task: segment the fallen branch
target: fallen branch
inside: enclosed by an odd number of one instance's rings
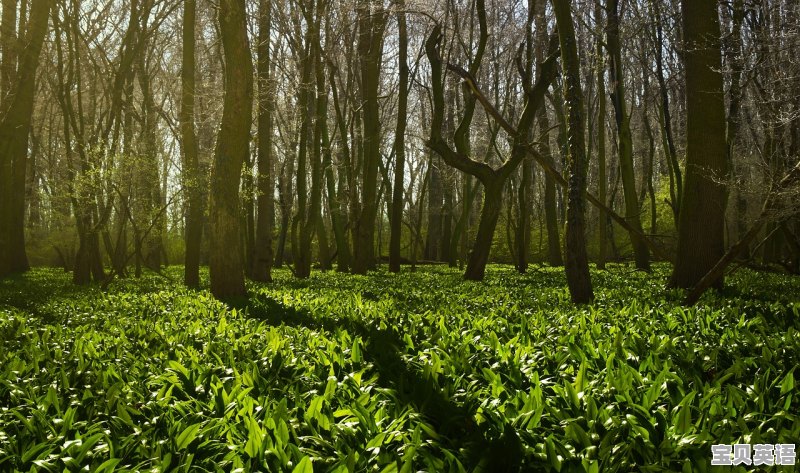
[[[714,266],[695,286],[685,298],[684,305],[691,306],[697,302],[702,294],[722,277],[729,264],[753,241],[764,225],[772,220],[772,213],[778,208],[780,193],[800,180],[800,161],[779,183],[776,188],[769,193],[763,205],[761,213],[754,224],[737,243],[732,246]]]

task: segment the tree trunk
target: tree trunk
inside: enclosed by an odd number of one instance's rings
[[[214,166],[211,179],[210,212],[210,268],[211,290],[216,298],[226,298],[246,296],[240,246],[239,187],[242,166],[249,152],[249,136],[252,114],[253,82],[253,67],[248,38],[244,0],[221,0],[219,11],[219,26],[225,61],[225,94],[222,121],[215,151]]]
[[[183,61],[181,73],[182,85],[180,120],[184,161],[183,165],[184,183],[187,204],[185,220],[185,250],[184,283],[191,288],[197,288],[200,284],[199,272],[204,208],[202,199],[201,180],[199,169],[198,144],[194,122],[195,82],[196,67],[195,54],[196,0],[185,0],[184,5],[183,32],[182,36],[183,48]]]
[[[485,185],[484,190],[484,200],[477,232],[464,275],[464,279],[468,280],[479,281],[483,280],[490,253],[495,229],[502,209],[503,201],[503,189],[505,182],[493,182]]]
[[[375,222],[378,210],[377,179],[380,156],[380,134],[381,128],[378,98],[384,31],[386,24],[386,13],[379,5],[374,12],[370,0],[361,0],[357,5],[359,31],[358,54],[361,71],[361,90],[363,133],[362,140],[363,157],[362,166],[362,205],[356,222],[354,247],[355,251],[353,266],[353,273],[364,274],[375,266],[375,251],[374,246]]]
[[[271,269],[273,256],[272,249],[272,236],[274,217],[274,192],[272,152],[273,128],[273,115],[275,90],[271,76],[271,49],[270,36],[272,23],[271,18],[271,0],[260,0],[258,18],[259,29],[257,50],[258,54],[257,70],[258,86],[258,109],[257,190],[257,217],[254,253],[251,271],[251,278],[256,281],[265,282],[272,282]]]
[[[428,184],[428,202],[427,209],[428,219],[424,259],[431,261],[438,261],[440,253],[440,249],[442,229],[442,220],[443,196],[441,169],[436,155],[431,155],[429,163],[431,171],[430,178]]]
[[[625,205],[625,218],[636,231],[629,233],[637,269],[650,271],[649,251],[646,244],[641,237],[642,230],[640,214],[641,212],[636,190],[630,119],[627,109],[619,32],[619,0],[609,0],[605,8],[608,13],[607,30],[607,47],[610,59],[610,80],[614,87],[611,93],[611,99],[614,106],[617,128],[619,148],[619,158],[622,177]]]
[[[676,226],[679,220],[679,212],[683,190],[683,180],[673,136],[670,110],[669,93],[664,75],[663,54],[664,46],[664,40],[662,23],[663,19],[659,9],[660,1],[654,1],[650,4],[654,7],[653,14],[656,18],[653,22],[655,29],[654,43],[656,66],[656,77],[659,85],[660,101],[658,117],[662,132],[662,145],[666,154],[670,175],[670,202]]]
[[[592,302],[594,296],[589,272],[585,233],[585,201],[587,166],[584,132],[584,113],[583,94],[580,83],[580,65],[569,0],[552,0],[556,18],[561,49],[561,54],[564,83],[564,100],[568,104],[567,133],[569,146],[568,161],[569,184],[567,192],[567,218],[565,234],[567,257],[565,267],[570,294],[573,302],[579,304]]]
[[[48,28],[48,18],[52,0],[37,0],[32,7],[28,33],[20,50],[19,66],[17,70],[19,80],[15,80],[3,102],[0,120],[0,222],[4,222],[0,229],[0,278],[12,272],[26,271],[29,267],[25,249],[24,221],[25,205],[25,189],[29,138],[33,111],[36,73],[42,44]]]
[[[399,0],[397,18],[398,23],[399,71],[398,100],[398,118],[395,137],[395,156],[396,162],[394,172],[394,179],[392,195],[392,204],[389,259],[389,272],[400,272],[402,225],[404,203],[405,153],[405,137],[407,118],[408,86],[408,79],[409,73],[407,60],[408,38],[407,32],[404,0]]]
[[[724,236],[726,199],[726,186],[720,181],[727,178],[728,171],[725,135],[726,120],[725,115],[719,39],[720,31],[716,0],[681,0],[684,34],[684,60],[686,81],[687,133],[687,159],[684,192],[679,215],[677,257],[670,283],[671,287],[690,288],[696,285],[724,254]],[[723,281],[720,277],[713,286],[721,287]]]
[[[605,66],[604,56],[602,52],[602,38],[598,36],[596,45],[597,65],[596,77],[597,87],[597,149],[598,171],[598,199],[605,204],[607,196],[606,147],[606,107]],[[598,211],[598,252],[597,267],[601,269],[605,268],[607,256],[607,218],[603,211]],[[597,25],[601,24],[602,10],[601,2],[595,2],[595,14]]]

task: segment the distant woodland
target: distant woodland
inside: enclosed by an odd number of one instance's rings
[[[584,303],[594,298],[588,265],[627,260],[645,272],[655,260],[674,263],[669,287],[689,289],[687,303],[710,287],[719,287],[732,265],[796,274],[800,271],[800,3],[795,0],[436,0],[95,0],[2,0],[0,47],[0,278],[39,265],[62,266],[77,284],[103,283],[183,264],[185,285],[198,287],[200,266],[209,265],[211,290],[219,298],[245,295],[245,278],[268,283],[273,267],[288,266],[298,279],[320,269],[363,274],[387,262],[390,271],[434,263],[462,267],[465,279],[482,280],[488,262],[512,263],[522,273],[532,264],[564,265],[573,302]]]

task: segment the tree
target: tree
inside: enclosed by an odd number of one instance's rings
[[[720,28],[716,0],[681,0],[684,35],[684,47],[683,58],[686,80],[686,168],[683,194],[679,216],[677,255],[669,287],[693,288],[724,254],[725,211],[727,202],[727,191],[724,182],[728,173],[725,108],[721,67]],[[715,283],[715,287],[721,287],[723,281],[720,277]]]
[[[395,164],[392,200],[390,247],[389,260],[389,269],[392,273],[400,271],[402,221],[404,205],[405,155],[405,139],[407,120],[408,86],[409,73],[407,60],[408,52],[408,38],[404,0],[399,0],[397,5],[398,9],[397,17],[398,27],[399,56],[398,115],[395,137]]]
[[[7,97],[3,97],[0,114],[0,223],[0,277],[13,272],[26,271],[29,267],[25,247],[24,224],[26,175],[29,137],[34,103],[35,79],[44,38],[47,31],[51,0],[37,0],[33,3],[26,35],[19,50],[21,51],[15,75],[4,79],[3,82],[12,83]],[[3,50],[4,55],[2,76],[6,76],[5,63],[6,57],[9,53],[9,44],[5,44]],[[6,23],[4,10],[3,26]]]
[[[195,56],[196,0],[185,0],[184,6],[182,44],[183,48],[181,75],[181,82],[182,86],[180,120],[182,139],[184,184],[187,194],[187,204],[185,222],[185,251],[184,279],[186,286],[194,288],[199,287],[200,281],[199,277],[200,253],[202,234],[202,222],[204,210],[202,199],[201,180],[199,168],[198,145],[194,122],[195,82],[196,69]]]
[[[606,158],[605,148],[606,144],[606,131],[605,122],[606,116],[605,63],[602,48],[602,38],[598,36],[596,47],[597,61],[598,61],[596,74],[597,88],[597,151],[598,173],[598,198],[601,202],[606,203],[607,183]],[[598,268],[605,268],[607,251],[607,217],[601,212],[598,219],[598,257],[597,264]],[[595,22],[600,25],[602,11],[602,7],[599,1],[595,3]]]
[[[564,81],[564,100],[568,107],[567,120],[568,157],[567,164],[568,177],[567,219],[565,232],[566,252],[565,268],[571,297],[574,303],[589,303],[594,299],[589,270],[586,246],[585,203],[587,164],[584,131],[584,114],[583,93],[580,82],[580,66],[570,4],[570,0],[552,0],[557,23]]]
[[[252,115],[253,87],[253,66],[247,32],[245,0],[221,0],[218,17],[221,39],[225,61],[225,91],[222,119],[215,149],[210,191],[210,249],[209,260],[211,291],[217,299],[246,296],[240,236],[239,199],[239,188],[242,166],[249,152],[250,131]]]
[[[640,236],[642,232],[639,201],[637,197],[633,159],[633,144],[630,123],[631,116],[628,112],[623,71],[620,38],[619,0],[608,0],[606,7],[607,14],[606,45],[609,54],[610,80],[612,85],[611,100],[614,107],[617,129],[619,153],[619,159],[625,202],[625,218],[636,231],[629,233],[637,268],[641,270],[650,271],[649,253],[646,243]]]
[[[473,61],[468,71],[454,64],[447,64],[447,69],[464,79],[464,84],[492,117],[511,136],[511,155],[500,167],[494,168],[486,163],[475,160],[458,149],[453,150],[442,135],[442,128],[444,121],[444,90],[442,72],[443,62],[438,51],[441,35],[441,28],[438,24],[425,42],[426,55],[431,65],[433,103],[434,107],[430,138],[427,145],[439,154],[447,164],[477,178],[484,185],[484,203],[476,236],[464,276],[468,280],[483,280],[494,234],[503,204],[503,189],[509,177],[528,154],[530,144],[526,138],[526,132],[532,125],[540,107],[544,106],[544,96],[556,74],[556,43],[551,41],[547,59],[539,65],[537,78],[533,86],[525,90],[523,110],[515,127],[511,126],[481,92],[474,78],[473,69],[477,70],[481,61]],[[484,1],[478,0],[476,4],[479,21],[483,23],[480,43],[484,42],[486,34]]]
[[[271,41],[270,36],[272,29],[271,0],[260,0],[258,16],[258,62],[257,66],[258,88],[258,133],[257,168],[258,172],[257,183],[257,216],[254,255],[251,276],[254,281],[271,282],[272,250],[272,235],[274,216],[274,197],[272,135],[275,87],[271,75]]]
[[[383,45],[383,37],[387,20],[387,13],[379,6],[374,6],[370,0],[360,0],[357,7],[359,31],[358,44],[358,54],[361,71],[361,99],[363,131],[362,145],[363,149],[362,178],[362,204],[355,226],[353,273],[364,274],[375,265],[374,237],[375,223],[378,209],[377,180],[380,156],[380,120],[378,96]]]

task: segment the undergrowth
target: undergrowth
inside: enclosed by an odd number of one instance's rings
[[[800,363],[800,282],[794,278],[739,271],[721,294],[708,294],[695,309],[680,307],[680,292],[663,290],[668,268],[660,265],[649,275],[621,265],[592,273],[597,297],[594,304],[577,308],[570,303],[561,268],[536,267],[523,276],[504,266],[490,266],[485,283],[464,282],[455,270],[434,268],[392,275],[381,270],[366,277],[317,272],[307,281],[294,280],[287,271],[276,271],[274,284],[249,285],[250,298],[230,305],[214,300],[207,291],[189,291],[180,285],[181,268],[114,283],[106,290],[72,287],[66,274],[43,268],[0,282],[0,471],[332,471],[337,472],[488,471],[710,471],[711,443],[795,443],[800,437],[795,369]]]

